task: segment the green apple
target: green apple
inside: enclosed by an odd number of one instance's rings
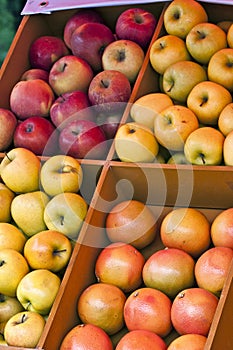
[[[169,34],[175,35],[184,39],[193,26],[199,23],[208,21],[208,17],[207,13],[202,5],[198,2],[194,0],[173,0],[169,5],[165,11],[164,16],[164,25],[167,32]]]
[[[153,162],[158,153],[159,147],[158,143],[152,131],[147,127],[141,124],[134,122],[128,122],[128,123],[121,125],[118,129],[115,136],[115,148],[117,155],[121,161],[126,162]]]
[[[219,50],[227,47],[227,36],[224,30],[222,29],[216,24],[208,22],[204,22],[198,24],[191,29],[186,38],[186,45],[189,52],[194,59],[201,64],[207,65],[212,55]]]
[[[39,313],[28,311],[22,311],[11,317],[6,324],[4,331],[4,337],[8,345],[14,347],[21,348],[36,348],[37,345],[44,329],[45,323],[46,323],[43,317]]]
[[[23,193],[16,196],[13,200],[11,206],[11,214],[14,221],[19,228],[29,237],[36,233],[46,229],[46,225],[44,221],[44,210],[46,206],[50,199],[48,195],[42,191],[35,191],[33,192]]]
[[[16,297],[12,297],[2,294],[0,294],[0,323],[6,322],[7,321],[14,315],[19,312],[23,311],[23,307],[22,305]]]
[[[16,290],[18,285],[21,280],[29,271],[29,267],[27,262],[23,255],[17,251],[9,248],[5,248],[0,250],[0,293],[12,297],[16,297]]]
[[[209,126],[205,126],[195,130],[190,134],[186,140],[184,147],[184,153],[187,160],[191,163],[197,165],[219,165],[222,163],[224,138],[223,134],[218,130],[213,127]]]
[[[228,133],[224,141],[223,150],[223,156],[225,165],[232,166],[233,166],[233,151],[232,153],[233,146],[233,131],[229,132],[231,133]]]
[[[45,192],[50,196],[54,196],[60,193],[65,192],[78,192],[81,186],[83,178],[83,173],[82,168],[78,160],[70,156],[66,155],[56,155],[47,159],[42,165],[41,170],[40,176],[41,184]]]
[[[155,119],[154,124],[154,133],[157,140],[162,146],[170,150],[175,151],[183,151],[185,141],[190,133],[199,127],[199,123],[197,118],[195,114],[191,110],[184,106],[180,105],[173,105],[168,107],[158,114]]]
[[[10,211],[11,203],[15,195],[15,193],[8,188],[4,183],[0,183],[0,222],[10,222],[11,220],[11,215]]]
[[[62,233],[71,239],[76,240],[86,215],[88,206],[86,202],[81,195],[75,193],[65,192],[66,193],[61,193],[53,197],[46,206],[44,212],[44,221],[46,225],[49,230],[54,230],[58,231]]]
[[[165,71],[168,66],[176,62],[181,61],[190,60],[191,57],[187,49],[185,41],[177,36],[167,34],[169,35],[164,35],[155,40],[152,45],[149,54],[149,58],[151,65],[156,72],[162,75]]]
[[[230,92],[220,84],[210,81],[204,81],[199,83],[195,86],[193,88],[189,94],[187,100],[187,105],[196,115],[199,120],[199,122],[205,125],[210,125],[217,126],[219,116],[224,107],[228,104],[232,102],[232,97]]]
[[[233,102],[231,102],[224,107],[219,116],[218,121],[218,126],[219,130],[223,133],[224,136],[227,136],[233,129]]]
[[[20,148],[14,148],[7,152],[0,164],[0,175],[3,181],[9,189],[16,193],[22,193],[39,190],[39,178],[40,168],[41,164],[39,158],[31,151],[25,148],[18,147]]]
[[[209,61],[207,71],[209,81],[210,80],[220,84],[230,91],[231,92],[233,92],[233,48],[224,48],[217,51],[217,52],[213,54]]]
[[[172,100],[167,94],[158,92],[154,92],[156,93],[149,93],[142,96],[137,99],[132,105],[130,109],[130,116],[134,122],[144,125],[149,128],[153,131],[154,127],[154,120],[157,114],[161,112],[162,110],[171,105],[173,105],[173,101]]]
[[[19,283],[17,288],[16,295],[18,299],[23,306],[25,310],[37,312],[42,315],[47,315],[50,311],[59,289],[61,281],[58,275],[46,269],[37,269],[31,271],[24,276]]]
[[[191,61],[179,61],[171,65],[164,71],[162,83],[164,92],[170,96],[174,100],[178,103],[182,103],[186,102],[188,95],[194,86],[195,86],[200,82],[207,80],[207,76],[206,71],[201,65],[195,62]]]
[[[1,249],[6,248],[10,248],[18,251],[22,254],[24,246],[27,239],[26,237],[20,229],[13,224],[5,222],[0,222],[0,245]]]
[[[72,246],[70,240],[63,234],[57,231],[53,230],[45,230],[35,234],[26,241],[24,248],[24,255],[31,269],[47,269],[55,273],[62,270],[67,266],[72,250]]]

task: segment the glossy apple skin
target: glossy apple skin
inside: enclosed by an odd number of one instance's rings
[[[58,143],[58,132],[55,127],[51,122],[51,121],[42,117],[37,116],[33,116],[21,122],[19,122],[15,130],[14,137],[14,147],[23,147],[28,149],[32,151],[37,155],[52,155],[58,152],[59,148]]]
[[[88,22],[95,22],[102,23],[104,22],[102,17],[98,12],[93,9],[80,9],[80,10],[73,14],[68,20],[65,25],[63,35],[63,39],[68,48],[70,48],[70,43],[71,37],[75,29],[79,27],[81,25]]]
[[[115,36],[109,27],[101,23],[90,22],[82,25],[77,28],[73,33],[70,44],[71,44],[71,50],[74,55],[83,59],[87,61],[95,72],[99,72],[102,68],[102,56],[104,49],[107,45],[115,40]]]
[[[49,71],[56,60],[57,61],[61,57],[70,53],[64,42],[61,38],[54,36],[40,36],[32,42],[29,51],[29,57],[30,63],[32,68],[40,68]]]
[[[96,106],[97,111],[102,112],[118,112],[123,110],[130,97],[131,93],[131,86],[129,81],[126,76],[122,73],[115,70],[104,70],[95,75],[91,82],[89,86],[88,93],[89,99],[92,105]]]
[[[40,79],[32,79],[34,80],[20,81],[15,84],[11,92],[10,99],[10,107],[13,113],[21,120],[23,120],[34,115],[45,117],[49,116],[49,111],[55,97],[53,91],[48,83]]]
[[[17,123],[17,119],[14,113],[8,109],[2,108],[0,108],[0,123],[1,127],[0,136],[0,150],[1,152],[6,150],[11,144],[13,140],[13,136]]]
[[[101,128],[94,122],[86,120],[74,120],[69,123],[60,133],[59,140],[60,149],[66,154],[77,158],[84,159],[82,158],[101,159],[106,156],[107,148],[107,144],[105,135]]]
[[[55,100],[50,109],[50,116],[52,121],[54,125],[60,129],[60,130],[64,128],[71,119],[86,119],[94,121],[94,112],[88,97],[87,93],[78,90],[71,92],[65,93],[61,95]]]
[[[122,115],[120,114],[101,114],[97,115],[96,120],[97,124],[100,126],[104,133],[107,139],[109,140],[114,138],[118,128],[120,125],[120,121],[122,117]]]
[[[116,23],[115,30],[116,34],[119,39],[126,39],[134,41],[140,45],[143,49],[147,48],[149,44],[155,29],[156,24],[156,20],[155,16],[151,13],[143,9],[139,8],[130,8],[120,14],[118,18]]]
[[[46,81],[48,83],[49,74],[46,70],[38,68],[33,68],[26,70],[22,75],[20,79],[21,80],[27,80],[40,79]]]

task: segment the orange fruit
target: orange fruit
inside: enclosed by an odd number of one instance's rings
[[[136,290],[129,295],[125,303],[124,310],[124,315],[125,323],[129,331],[140,329],[154,332],[160,336],[163,337],[170,333],[172,328],[170,310],[171,312],[171,305],[172,303],[168,296],[162,292],[152,288],[144,287]]]
[[[77,309],[79,317],[83,323],[93,324],[103,329],[107,334],[111,335],[117,333],[124,325],[124,320],[123,311],[126,297],[122,290],[116,286],[110,284],[104,283],[95,283],[85,288],[81,294],[78,300],[77,305]]]
[[[121,338],[116,347],[115,350],[166,350],[167,348],[166,344],[162,338],[155,333],[150,331],[144,330],[135,330],[127,333]]]
[[[233,208],[229,208],[225,210],[224,210],[219,214],[216,216],[212,223],[211,228],[211,236],[214,246],[223,246],[228,247],[233,249]]]
[[[66,335],[61,343],[60,350],[113,350],[113,346],[109,336],[100,328],[94,325],[90,324],[79,324],[72,328]]]
[[[151,243],[154,239],[156,235],[156,231],[157,225],[156,219],[154,215],[148,206],[142,202],[135,200],[127,200],[119,203],[114,206],[110,211],[107,216],[106,221],[106,232],[108,237],[111,242],[122,242],[127,243],[133,245],[136,249],[141,249],[145,247]]]
[[[184,334],[186,335],[182,335],[173,340],[168,347],[167,350],[204,350],[207,338],[205,336],[198,334]]]
[[[206,289],[213,293],[219,297],[221,293],[223,287],[227,276],[233,256],[233,249],[226,247],[214,247],[209,249],[200,256],[196,262],[195,267],[195,276],[198,286],[202,288]]]
[[[178,292],[186,288],[193,286],[195,281],[194,276],[194,270],[195,262],[193,258],[189,254],[182,250],[174,248],[166,248],[158,251],[152,254],[147,260],[144,265],[142,274],[144,283],[147,287],[158,289],[163,292],[171,298],[174,298]]]
[[[97,258],[95,265],[95,274],[97,278],[98,282],[109,283],[117,286],[123,290],[124,292],[128,292],[132,291],[140,286],[142,282],[142,271],[145,261],[145,259],[141,252],[131,245],[119,242],[108,245],[102,250]]]
[[[178,294],[173,301],[171,309],[171,318],[173,326],[177,333],[181,335],[193,333],[202,335],[207,336],[215,313],[216,308],[218,304],[218,299],[215,295],[208,291],[204,289],[200,288],[188,288],[178,293]]]
[[[201,255],[209,246],[211,241],[210,236],[210,224],[208,220],[204,214],[200,211],[194,208],[178,208],[171,211],[166,215],[162,221],[160,229],[160,233],[161,239],[164,245],[170,248],[176,248],[181,249],[185,251],[195,258]]]

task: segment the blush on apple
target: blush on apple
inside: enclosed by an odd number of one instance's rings
[[[116,114],[118,113],[113,114],[103,113],[99,113],[96,117],[96,121],[97,123],[101,128],[103,130],[106,137],[109,140],[114,138],[118,128],[119,127],[122,116],[122,114]]]
[[[15,147],[23,147],[29,149],[37,155],[46,155],[44,156],[52,155],[58,152],[59,147],[58,142],[58,132],[52,123],[47,119],[43,117],[37,116],[32,116],[23,121],[18,123],[15,130],[13,140]]]
[[[54,62],[61,57],[70,53],[64,42],[61,38],[54,36],[41,36],[33,41],[29,49],[29,60],[32,68],[39,68],[44,69],[48,71],[50,70]]]
[[[119,39],[126,39],[134,41],[138,44],[145,50],[148,46],[153,35],[155,29],[156,23],[156,19],[154,15],[146,10],[139,8],[131,8],[122,12],[119,16],[116,23],[115,30],[116,34]]]
[[[83,24],[77,28],[75,30],[72,35],[70,44],[72,53],[76,56],[81,58],[87,61],[95,72],[101,71],[102,67],[102,55],[104,50],[107,45],[115,40],[115,36],[110,28],[102,23],[89,22]]]
[[[37,68],[32,68],[25,71],[24,72],[21,77],[20,80],[27,80],[40,79],[45,81],[48,82],[49,78],[49,72],[43,69]]]
[[[95,22],[102,23],[104,22],[102,17],[96,10],[92,9],[80,9],[70,17],[66,23],[64,28],[63,37],[64,41],[68,48],[71,48],[70,43],[71,37],[75,29],[79,27],[81,25],[88,22]]]
[[[85,120],[74,120],[65,126],[65,127],[60,133],[59,139],[59,143],[61,151],[66,154],[81,159],[85,158],[90,159],[103,159],[106,155],[108,149],[105,135],[101,128],[93,121]]]
[[[13,140],[13,136],[17,123],[17,119],[13,112],[11,110],[4,108],[0,108],[0,123],[1,127],[0,136],[0,150],[1,152],[6,150],[11,144]]]

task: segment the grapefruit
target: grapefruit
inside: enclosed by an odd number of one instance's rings
[[[205,289],[193,287],[184,290],[178,293],[178,294],[173,301],[171,309],[171,318],[174,328],[180,335],[193,333],[202,335],[207,337],[215,312],[216,308],[218,304],[218,298],[213,294]]]
[[[213,293],[219,297],[221,293],[223,287],[227,276],[233,256],[233,249],[226,247],[214,247],[209,249],[200,256],[197,261],[195,265],[195,276],[198,286],[202,288],[206,289]]]
[[[144,256],[134,247],[132,245],[119,242],[108,245],[102,250],[97,258],[95,265],[95,274],[99,282],[107,283],[115,285],[122,289],[125,292],[130,292],[137,288],[141,285],[142,281],[142,271],[145,261]]]
[[[160,250],[152,254],[147,260],[144,265],[142,274],[144,283],[148,287],[158,289],[163,292],[171,298],[174,298],[178,293],[180,291],[186,288],[193,286],[195,281],[194,276],[194,269],[195,263],[193,258],[189,254],[182,250],[174,248],[169,248]]]
[[[135,200],[127,200],[119,203],[114,206],[110,211],[107,216],[106,221],[106,232],[108,237],[111,242],[122,242],[127,243],[133,245],[136,249],[141,249],[145,247],[151,243],[154,239],[156,235],[156,231],[157,225],[156,219],[148,206],[142,202]]]
[[[172,328],[171,319],[171,307],[172,303],[168,296],[162,292],[158,290],[151,288],[143,287],[136,290],[129,295],[126,300],[124,308],[124,318],[126,326],[129,331],[140,329],[154,332],[160,336],[164,337],[169,334]]]
[[[109,335],[117,333],[124,325],[124,320],[123,311],[126,297],[122,290],[116,286],[110,284],[104,283],[95,283],[85,288],[81,294],[78,300],[77,305],[77,309],[80,320],[84,323],[91,324],[95,325],[101,328]]]
[[[181,249],[185,251],[195,258],[201,255],[204,251],[208,249],[211,241],[210,236],[210,224],[208,220],[204,214],[200,211],[194,208],[176,208],[167,214],[162,221],[160,229],[160,233],[161,239],[163,243],[166,247],[172,248],[176,248]]]
[[[166,350],[167,348],[166,344],[162,338],[155,333],[150,331],[144,330],[135,330],[127,333],[121,338],[116,347],[115,350]]]
[[[182,335],[173,340],[168,347],[167,350],[204,350],[207,338],[205,336],[198,334],[184,334],[186,335]]]
[[[228,247],[233,249],[233,208],[229,208],[225,210],[224,210],[219,214],[216,216],[212,223],[211,228],[211,236],[214,246],[223,246]]]

